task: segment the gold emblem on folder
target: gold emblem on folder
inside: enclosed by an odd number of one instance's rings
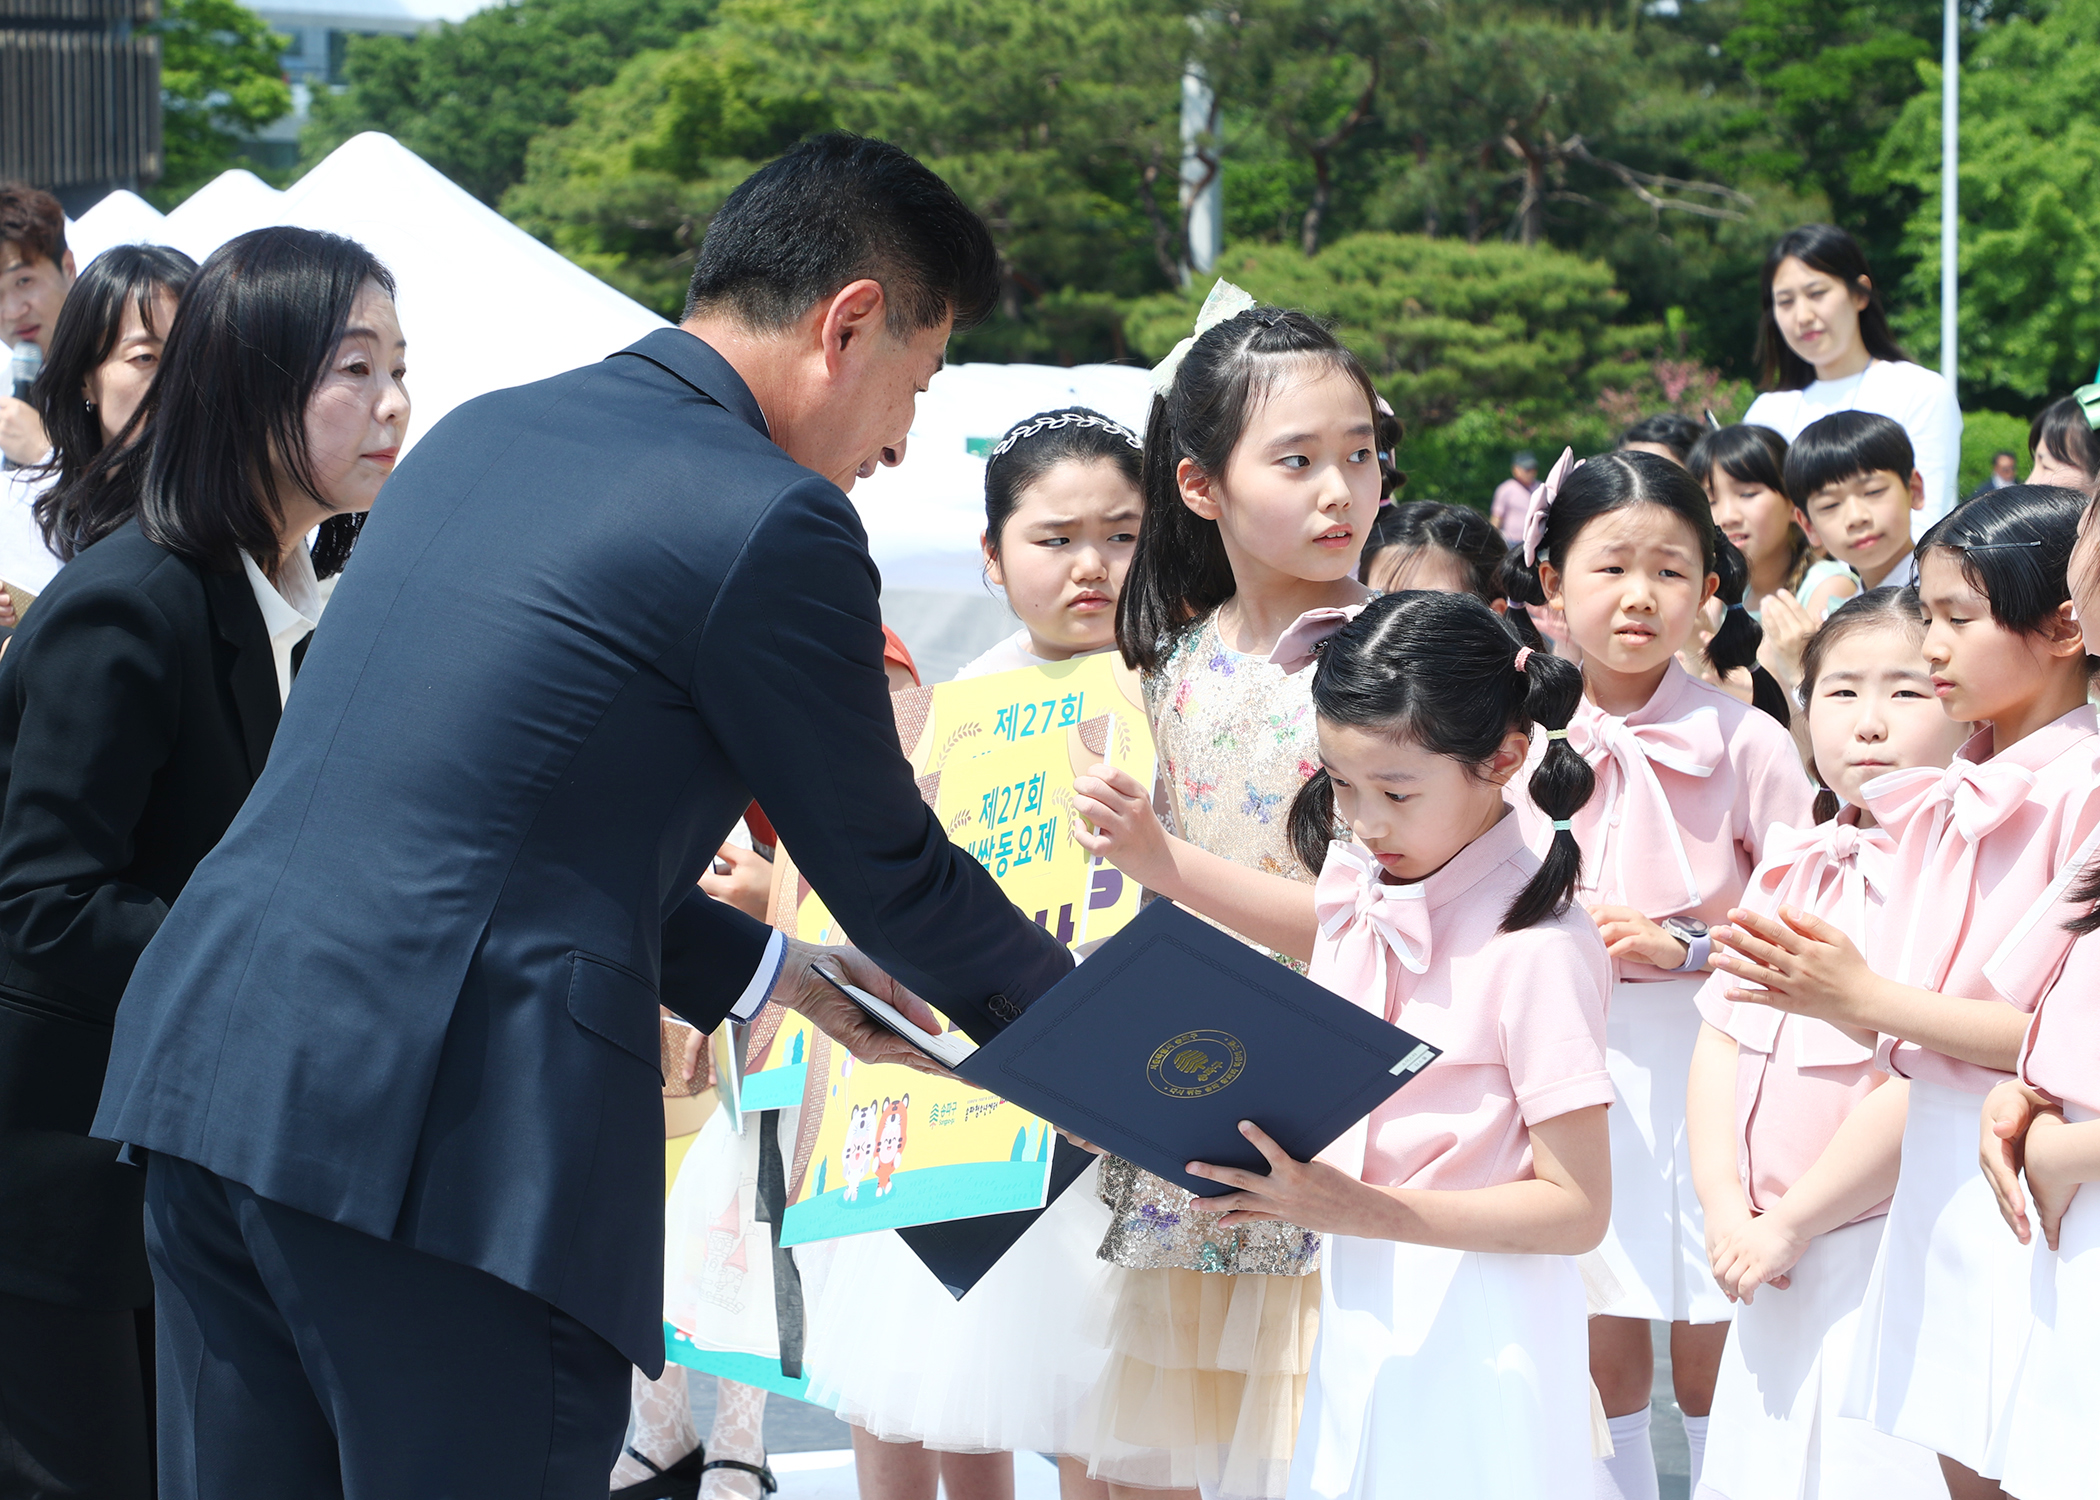
[[[1164,1042],[1152,1055],[1147,1066],[1147,1078],[1156,1090],[1172,1098],[1200,1098],[1216,1093],[1234,1082],[1245,1068],[1245,1049],[1237,1037],[1219,1030],[1201,1029],[1185,1032]]]

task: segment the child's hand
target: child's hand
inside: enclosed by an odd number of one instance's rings
[[[1162,877],[1171,860],[1168,835],[1152,805],[1150,792],[1125,771],[1104,764],[1095,766],[1090,774],[1074,779],[1074,810],[1082,821],[1073,828],[1076,841],[1090,854],[1105,857],[1116,867],[1151,890],[1163,889],[1168,882]]]
[[[2046,1099],[2016,1079],[2008,1079],[1993,1088],[1987,1096],[1981,1112],[1980,1162],[1983,1173],[1992,1188],[2000,1213],[2022,1245],[2031,1243],[2032,1229],[2027,1212],[2026,1197],[2020,1185],[2027,1135],[2039,1115],[2054,1108]]]
[[[704,893],[733,906],[760,921],[767,920],[771,889],[772,863],[754,851],[731,844],[724,844],[707,871],[700,876],[698,883]]]
[[[1587,908],[1614,959],[1642,962],[1664,970],[1675,970],[1687,957],[1686,945],[1651,919],[1631,907],[1611,905],[1598,905]]]
[[[1707,1207],[1704,1212],[1705,1242],[1710,1264],[1718,1268],[1723,1247],[1738,1231],[1749,1223],[1753,1217],[1750,1208],[1738,1192],[1730,1204]]]
[[[1817,632],[1818,622],[1790,592],[1783,590],[1765,597],[1759,612],[1763,638],[1759,654],[1760,660],[1790,696],[1800,679],[1802,654],[1808,640]]]
[[[1220,1197],[1196,1200],[1201,1211],[1221,1213],[1221,1227],[1282,1220],[1317,1233],[1351,1233],[1366,1224],[1367,1199],[1383,1199],[1376,1189],[1322,1162],[1296,1162],[1251,1121],[1241,1121],[1240,1130],[1270,1164],[1268,1175],[1192,1161],[1186,1169],[1193,1175],[1219,1182],[1237,1190]]]
[[[1782,1291],[1790,1285],[1789,1273],[1809,1245],[1809,1237],[1797,1233],[1777,1212],[1753,1216],[1727,1236],[1712,1259],[1716,1281],[1730,1299],[1750,1304],[1758,1287],[1766,1284]]]
[[[1763,986],[1764,992],[1730,990],[1729,1001],[1755,1003],[1824,1020],[1851,1030],[1865,1029],[1847,1011],[1848,1002],[1858,996],[1874,977],[1856,947],[1840,930],[1814,915],[1783,906],[1777,919],[1740,908],[1729,912],[1729,926],[1715,928],[1712,967],[1735,978]]]
[[[2061,1220],[2079,1190],[2079,1181],[2060,1174],[2055,1168],[2049,1142],[2052,1136],[2066,1127],[2060,1111],[2048,1109],[2036,1113],[2028,1135],[2025,1166],[2028,1188],[2034,1198],[2035,1212],[2048,1247],[2052,1252],[2058,1250]]]

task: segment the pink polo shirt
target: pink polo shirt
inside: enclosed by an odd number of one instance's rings
[[[1702,1018],[1737,1042],[1736,1131],[1739,1175],[1754,1210],[1768,1213],[1822,1154],[1852,1109],[1888,1077],[1874,1065],[1874,1051],[1828,1023],[1753,1003],[1731,1003],[1725,995],[1742,982],[1717,971],[1696,997]],[[1785,905],[1820,915],[1858,943],[1888,895],[1895,842],[1883,829],[1858,827],[1858,810],[1847,807],[1834,822],[1802,829],[1775,827],[1767,831],[1766,856],[1753,875],[1739,905],[1766,915]],[[1852,1222],[1886,1213],[1886,1199]]]
[[[1584,856],[1580,903],[1627,905],[1655,919],[1681,913],[1718,926],[1738,900],[1762,854],[1765,830],[1779,824],[1802,828],[1812,823],[1814,793],[1789,733],[1771,717],[1692,677],[1673,661],[1647,704],[1623,718],[1607,714],[1585,697],[1569,727],[1569,744],[1591,764],[1598,776],[1596,793],[1571,822]],[[1524,793],[1529,776],[1546,749],[1545,732],[1534,730],[1531,758],[1524,775],[1511,783],[1511,796],[1531,847],[1543,853],[1551,834],[1550,821]],[[1621,964],[1621,979],[1680,978],[1642,963]]]
[[[1946,772],[1918,769],[1893,772],[1870,781],[1862,792],[1877,821],[1896,839],[1891,895],[1869,928],[1866,955],[1877,972],[1937,993],[2004,1002],[2031,1014],[2057,977],[2073,945],[2060,923],[2072,910],[2061,898],[2100,847],[2100,724],[2090,706],[2081,706],[1994,756],[1988,727],[1964,745]],[[2008,1075],[1885,1036],[1877,1054],[1882,1067],[1900,1075],[1982,1095]]]
[[[2026,1083],[2088,1117],[2100,1116],[2100,934],[2087,934],[2074,941],[2058,979],[2036,1010],[2023,1045],[2018,1072]]]
[[[1578,908],[1514,934],[1497,930],[1508,907],[1539,867],[1514,816],[1507,816],[1425,881],[1393,886],[1359,845],[1332,844],[1316,897],[1322,926],[1309,972],[1312,978],[1443,1050],[1439,1058],[1369,1117],[1362,1180],[1379,1185],[1450,1190],[1486,1187],[1533,1177],[1529,1127],[1580,1108],[1612,1102],[1613,1092],[1603,1050],[1611,965],[1594,926]]]

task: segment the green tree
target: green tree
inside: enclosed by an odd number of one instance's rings
[[[232,0],[165,0],[161,17],[147,28],[161,38],[164,172],[152,194],[165,208],[242,159],[252,134],[288,114],[292,100],[279,62],[286,39],[273,34],[257,14]]]
[[[1598,400],[1606,391],[1655,380],[1653,352],[1667,337],[1661,326],[1624,322],[1625,299],[1607,266],[1550,248],[1365,232],[1337,239],[1312,258],[1291,245],[1229,247],[1218,271],[1264,301],[1306,309],[1330,321],[1340,339],[1360,358],[1409,431],[1401,462],[1411,475],[1409,494],[1455,498],[1479,505],[1506,470],[1509,446],[1537,441],[1592,449],[1608,445],[1617,422]],[[1151,360],[1162,356],[1188,332],[1209,282],[1132,304],[1125,323],[1132,349]]]
[[[714,0],[514,0],[412,38],[353,37],[346,52],[346,90],[317,96],[300,148],[308,166],[360,131],[377,130],[391,134],[492,206],[524,175],[527,147],[535,135],[571,121],[578,92],[611,81],[625,60],[644,50],[667,47],[711,17]]]
[[[537,139],[529,149],[525,180],[505,194],[505,214],[594,273],[669,317],[678,317],[697,241],[721,200],[749,171],[804,136],[833,124],[829,103],[814,88],[787,75],[745,29],[727,24],[705,28],[673,48],[643,53],[629,61],[612,82],[577,96],[574,121]]]
[[[2017,17],[1990,29],[1965,59],[1961,83],[1962,133],[1959,187],[1961,384],[1976,404],[2010,412],[2027,410],[2090,379],[2100,352],[2100,127],[2092,103],[2100,94],[2100,0],[2063,0],[2039,20]],[[1929,363],[1937,356],[1940,208],[1939,69],[1922,68],[1927,91],[1912,102],[1888,137],[1883,167],[1918,196],[1904,229],[1905,246],[1915,261],[1897,323],[1912,350]]]

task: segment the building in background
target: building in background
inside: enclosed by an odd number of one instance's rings
[[[308,118],[314,93],[342,85],[349,39],[354,36],[413,35],[445,21],[459,21],[485,6],[488,0],[247,0],[272,30],[288,39],[282,62],[293,97],[292,113],[262,131],[251,153],[262,166],[275,169],[289,168],[297,163],[299,134]],[[45,0],[55,5],[73,0]],[[1,8],[15,0],[0,0]]]
[[[157,0],[0,0],[0,178],[24,180],[50,191],[76,216],[115,188],[135,190],[158,179],[162,168],[159,40],[135,29],[155,18]]]

